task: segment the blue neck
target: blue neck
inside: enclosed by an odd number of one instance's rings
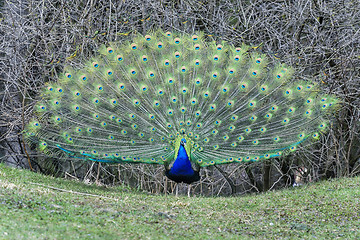
[[[194,170],[192,168],[190,160],[183,145],[180,145],[180,146],[177,157],[171,169],[170,168],[170,173],[173,175],[178,175],[189,176],[194,174]]]

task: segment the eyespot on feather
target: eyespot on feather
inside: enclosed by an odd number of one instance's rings
[[[132,43],[131,46],[132,51],[133,50],[137,50],[138,46],[136,43]]]
[[[150,40],[151,42],[151,38],[152,39],[150,35],[145,35],[145,40],[149,42]]]
[[[94,68],[98,68],[99,66],[100,65],[96,62],[93,62],[92,65]]]
[[[110,54],[112,54],[114,52],[113,48],[109,47],[107,49],[107,53]]]

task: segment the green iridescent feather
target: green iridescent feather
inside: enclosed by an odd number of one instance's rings
[[[316,139],[329,127],[328,115],[336,109],[337,99],[331,95],[323,94],[319,86],[308,81],[298,80],[290,67],[277,63],[273,63],[264,55],[244,44],[239,47],[235,47],[226,42],[219,43],[206,41],[202,32],[193,35],[164,32],[160,30],[144,36],[136,33],[131,40],[120,43],[112,43],[99,49],[99,54],[83,64],[83,68],[77,70],[67,66],[57,82],[46,84],[35,108],[36,116],[26,127],[26,135],[29,142],[36,144],[40,151],[63,158],[69,157],[102,162],[130,162],[168,164],[176,158],[180,140],[185,136],[188,142],[186,151],[190,154],[190,160],[202,166],[235,162],[255,161],[279,156],[283,153],[294,151],[297,145]]]

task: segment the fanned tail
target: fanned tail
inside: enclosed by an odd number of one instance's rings
[[[193,35],[172,33],[159,30],[145,35],[135,35],[128,41],[121,43],[112,43],[99,49],[99,55],[84,63],[81,69],[65,68],[63,76],[55,83],[48,83],[42,92],[41,99],[35,108],[36,116],[26,127],[27,140],[36,144],[39,150],[63,158],[67,157],[100,162],[126,162],[168,164],[175,159],[175,141],[178,135],[186,135],[191,141],[191,160],[202,166],[234,162],[255,161],[279,156],[284,153],[295,151],[297,146],[311,139],[316,140],[329,126],[328,116],[336,109],[338,101],[335,97],[322,93],[320,88],[309,81],[299,80],[290,67],[271,61],[264,55],[244,44],[237,48],[226,42],[205,41],[201,32]]]

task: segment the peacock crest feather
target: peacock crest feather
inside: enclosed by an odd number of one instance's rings
[[[69,157],[102,162],[127,162],[164,164],[169,171],[173,166],[176,159],[188,159],[191,164],[191,168],[198,172],[198,168],[218,164],[254,161],[276,157],[288,152],[295,151],[298,145],[309,139],[317,139],[329,126],[328,115],[334,111],[338,101],[334,96],[323,94],[317,85],[307,81],[299,80],[293,74],[293,69],[280,63],[269,64],[270,60],[264,55],[244,44],[237,48],[226,42],[206,41],[202,32],[192,35],[158,31],[143,36],[138,33],[129,41],[120,44],[112,43],[99,49],[99,55],[87,61],[80,70],[65,66],[64,74],[55,82],[48,83],[43,89],[40,100],[35,107],[36,117],[26,126],[26,135],[29,142],[35,143],[40,151],[63,158]]]

